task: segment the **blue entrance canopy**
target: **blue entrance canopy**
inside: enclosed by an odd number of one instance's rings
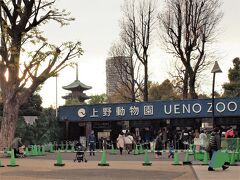
[[[205,118],[212,117],[212,99],[193,99],[189,100],[180,100],[158,101],[146,102],[124,103],[103,104],[87,105],[61,106],[59,108],[59,121],[65,121],[65,120],[78,122],[87,121],[105,121],[128,120],[149,120],[162,119],[185,118]],[[216,98],[214,103],[215,107],[214,117],[229,117],[240,116],[240,97],[236,97],[234,98]]]

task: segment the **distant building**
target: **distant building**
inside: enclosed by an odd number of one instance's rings
[[[126,64],[129,59],[128,57],[122,56],[118,56],[116,57],[112,57],[107,59],[106,62],[106,94],[108,97],[113,95],[118,91],[116,91],[121,85],[121,80],[123,80],[127,77],[125,73],[126,73],[126,70],[123,69],[123,65],[124,63]]]

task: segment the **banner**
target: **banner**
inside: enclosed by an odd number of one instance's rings
[[[125,103],[105,104],[85,105],[63,106],[59,106],[59,121],[96,121],[133,120],[152,120],[156,119],[197,118],[207,118],[212,117],[212,99],[194,99],[190,100],[181,100],[159,101],[145,102]],[[237,98],[221,98],[215,99],[214,108],[214,113],[215,117],[227,117],[240,116],[240,98],[236,97]]]

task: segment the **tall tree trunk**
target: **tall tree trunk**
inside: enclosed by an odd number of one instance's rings
[[[145,61],[144,66],[144,101],[148,101],[148,65],[147,61]]]
[[[188,99],[188,88],[189,78],[188,73],[189,72],[185,71],[183,79],[183,90],[182,95],[183,99]]]
[[[195,90],[195,85],[196,79],[194,75],[195,74],[191,74],[189,78],[190,78],[189,83],[190,98],[193,99],[197,99],[198,98],[197,94]]]
[[[136,101],[135,86],[135,67],[133,61],[133,56],[131,52],[130,54],[132,55],[130,56],[131,58],[129,63],[130,65],[129,69],[130,68],[131,86],[130,84],[131,88],[131,93],[130,91],[131,95],[131,101],[134,102]]]
[[[133,79],[132,78],[131,91],[131,101],[134,102],[136,101],[135,88],[135,84]]]
[[[5,103],[3,105],[3,119],[1,124],[0,137],[0,150],[4,149],[2,148],[10,147],[13,139],[14,139],[14,135],[18,118],[19,106],[17,102],[13,100],[11,101],[5,101]]]

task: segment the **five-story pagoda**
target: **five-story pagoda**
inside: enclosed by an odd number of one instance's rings
[[[66,86],[63,86],[63,89],[68,90],[69,90],[72,92],[62,97],[63,98],[67,100],[73,100],[78,99],[79,103],[79,104],[83,104],[85,100],[89,99],[90,97],[86,95],[83,91],[88,90],[92,88],[91,86],[88,86],[84,84],[78,80],[78,66],[76,66],[76,80],[70,84]]]

